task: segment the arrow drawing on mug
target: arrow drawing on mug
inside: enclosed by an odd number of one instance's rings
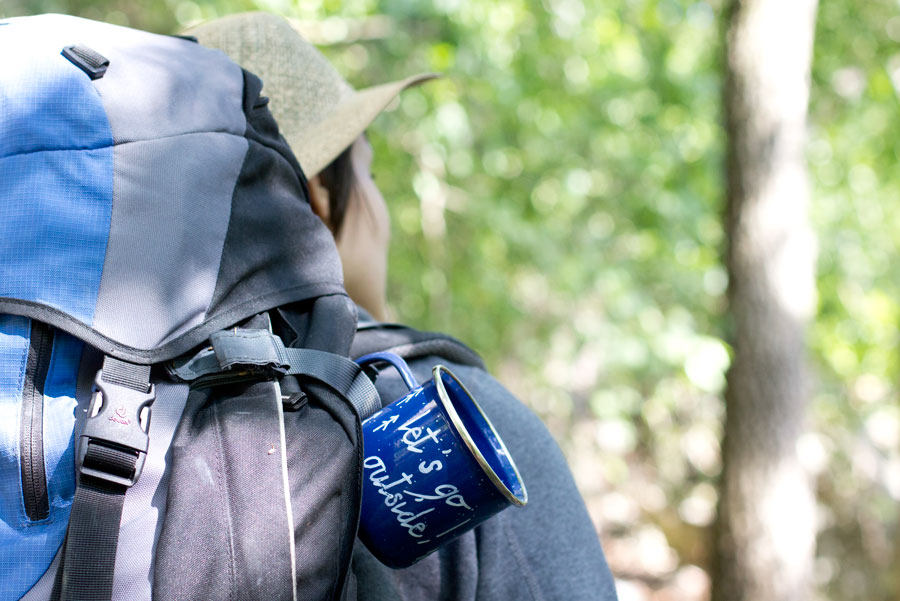
[[[399,416],[395,414],[388,419],[383,421],[380,426],[376,427],[373,431],[386,430],[387,426],[393,423],[397,420]]]

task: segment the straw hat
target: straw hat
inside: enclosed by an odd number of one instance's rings
[[[263,80],[265,93],[270,99],[269,108],[307,176],[315,176],[355,140],[402,90],[438,76],[430,73],[416,75],[397,81],[355,91],[315,47],[302,38],[285,19],[269,13],[254,12],[226,16],[188,29],[183,34],[195,36],[202,45],[221,50],[237,63]]]

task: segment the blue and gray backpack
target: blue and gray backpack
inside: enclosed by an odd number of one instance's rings
[[[361,420],[381,406],[372,381],[350,358],[358,312],[343,290],[340,262],[330,232],[310,210],[305,177],[268,111],[260,80],[219,53],[188,40],[57,15],[0,20],[0,297],[0,601],[20,599],[340,599],[347,596],[348,571],[359,515],[361,478]]]
[[[351,562],[360,513],[362,442],[360,421],[381,407],[372,370],[363,371],[349,358],[387,349],[409,359],[436,355],[467,365],[484,367],[476,354],[450,337],[357,319],[357,310],[344,291],[339,260],[331,234],[310,209],[305,177],[267,108],[261,81],[219,53],[188,40],[58,15],[0,20],[0,244],[0,601],[200,599],[291,600],[345,599],[356,594]]]

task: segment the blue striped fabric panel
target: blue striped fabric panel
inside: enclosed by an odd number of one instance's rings
[[[113,194],[113,142],[109,123],[100,98],[87,75],[61,55],[59,32],[45,31],[29,19],[17,19],[0,28],[0,56],[8,57],[0,71],[0,296],[48,304],[91,326],[106,252]]]
[[[15,19],[0,27],[0,56],[8,57],[0,71],[0,296],[47,304],[87,324],[92,324],[108,240],[113,192],[113,142],[109,123],[99,97],[87,75],[61,55],[59,32],[47,31],[26,19]],[[20,453],[21,398],[31,325],[27,318],[0,315],[0,601],[18,599],[44,574],[63,539],[75,485],[73,443],[76,401],[75,387],[83,343],[61,332],[56,332],[50,367],[44,386],[43,429],[44,454],[51,516],[38,522],[27,521],[22,495]]]
[[[75,394],[80,361],[84,346],[78,339],[56,331],[50,365],[44,387],[43,414],[43,448],[49,498],[50,516],[36,523],[28,520],[25,511],[21,482],[20,449],[21,399],[29,344],[31,321],[18,316],[0,315],[0,601],[17,600],[34,585],[47,569],[63,541],[75,488],[73,433],[77,403]]]

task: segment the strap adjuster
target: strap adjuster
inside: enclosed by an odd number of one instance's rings
[[[221,371],[239,371],[244,370],[259,374],[272,375],[285,375],[291,367],[282,340],[267,330],[259,329],[234,328],[217,332],[211,335],[210,341]]]
[[[89,476],[127,487],[136,483],[141,474],[149,444],[150,406],[156,398],[155,387],[150,383],[148,391],[141,391],[103,379],[103,370],[99,370],[94,381],[94,392],[79,440],[76,465],[81,475]],[[111,454],[127,460],[117,461]],[[133,469],[130,461],[134,457]]]

